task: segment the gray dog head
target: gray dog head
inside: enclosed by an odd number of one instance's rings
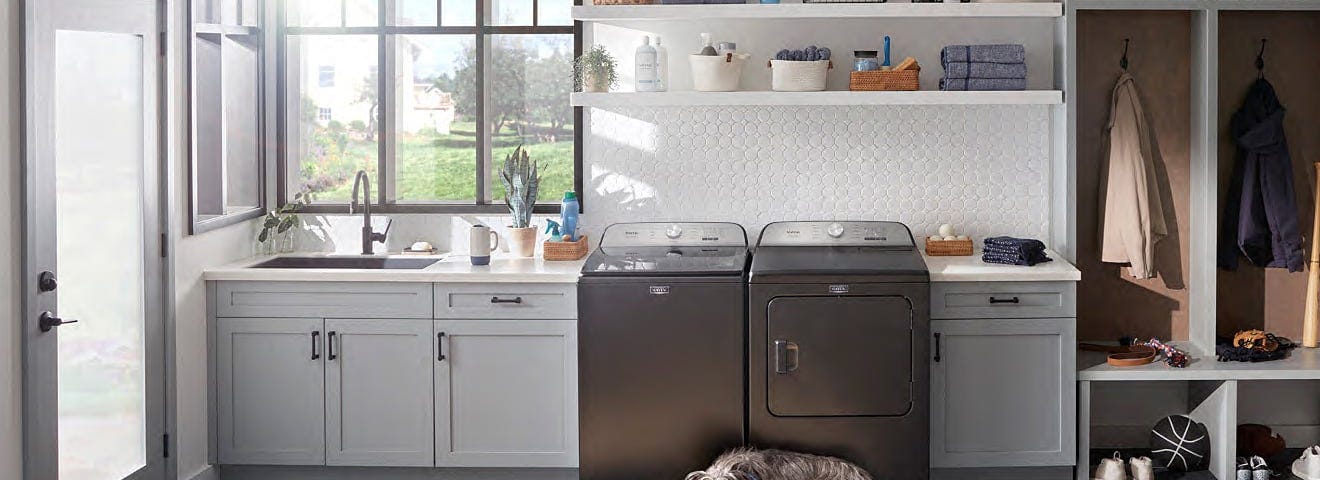
[[[870,474],[855,465],[838,458],[777,450],[758,450],[750,448],[739,448],[727,452],[718,457],[705,471],[696,471],[688,474],[685,480],[871,480]]]

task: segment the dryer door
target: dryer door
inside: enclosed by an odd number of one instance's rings
[[[894,296],[852,297],[781,297],[773,299],[767,307],[767,395],[769,412],[776,416],[903,416],[910,410],[912,399],[912,308],[908,298]]]

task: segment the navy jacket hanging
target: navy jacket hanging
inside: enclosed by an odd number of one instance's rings
[[[1237,269],[1239,252],[1257,266],[1286,268],[1291,272],[1302,271],[1305,263],[1293,180],[1292,165],[1283,127],[1284,109],[1270,83],[1261,77],[1250,88],[1242,106],[1232,117],[1230,132],[1238,148],[1227,195],[1219,242],[1218,261],[1220,267],[1229,270]]]

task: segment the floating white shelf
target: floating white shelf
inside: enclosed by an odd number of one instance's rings
[[[1037,91],[994,91],[976,92],[954,91],[904,91],[870,92],[839,91],[807,92],[742,91],[738,92],[702,92],[688,91],[635,93],[631,92],[603,93],[572,93],[571,100],[572,106],[597,107],[664,106],[745,106],[870,105],[1054,105],[1063,103],[1063,92],[1056,90]]]
[[[684,20],[752,19],[856,18],[905,18],[926,17],[949,18],[1014,17],[1062,17],[1064,6],[1060,3],[818,3],[814,4],[710,4],[688,5],[598,5],[576,6],[572,8],[573,19],[586,22]]]
[[[1077,380],[1088,381],[1166,381],[1189,380],[1320,380],[1320,349],[1299,347],[1291,352],[1289,357],[1281,360],[1255,363],[1243,362],[1218,362],[1213,353],[1207,354],[1191,349],[1186,343],[1174,342],[1178,347],[1189,351],[1193,360],[1185,369],[1172,368],[1159,361],[1147,365],[1134,367],[1113,367],[1104,362],[1104,355],[1091,352],[1079,352],[1079,361],[1083,366],[1098,363],[1081,369]]]

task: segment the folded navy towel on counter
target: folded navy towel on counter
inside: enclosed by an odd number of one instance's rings
[[[985,79],[1025,79],[1027,75],[1027,68],[1025,63],[995,63],[973,62],[950,62],[944,66],[944,79],[966,79],[970,78]]]
[[[987,263],[1007,264],[1011,265],[1032,266],[1053,260],[1045,254],[1045,245],[1038,240],[1007,237],[990,237],[983,240],[982,260]]]
[[[959,78],[941,78],[939,86],[941,91],[1017,91],[1026,90],[1026,78],[1017,79],[995,78],[986,79],[980,78],[961,79]]]
[[[941,53],[941,65],[947,65],[952,62],[1012,63],[1025,63],[1025,48],[1020,44],[991,44],[989,45],[951,45],[944,47]]]

